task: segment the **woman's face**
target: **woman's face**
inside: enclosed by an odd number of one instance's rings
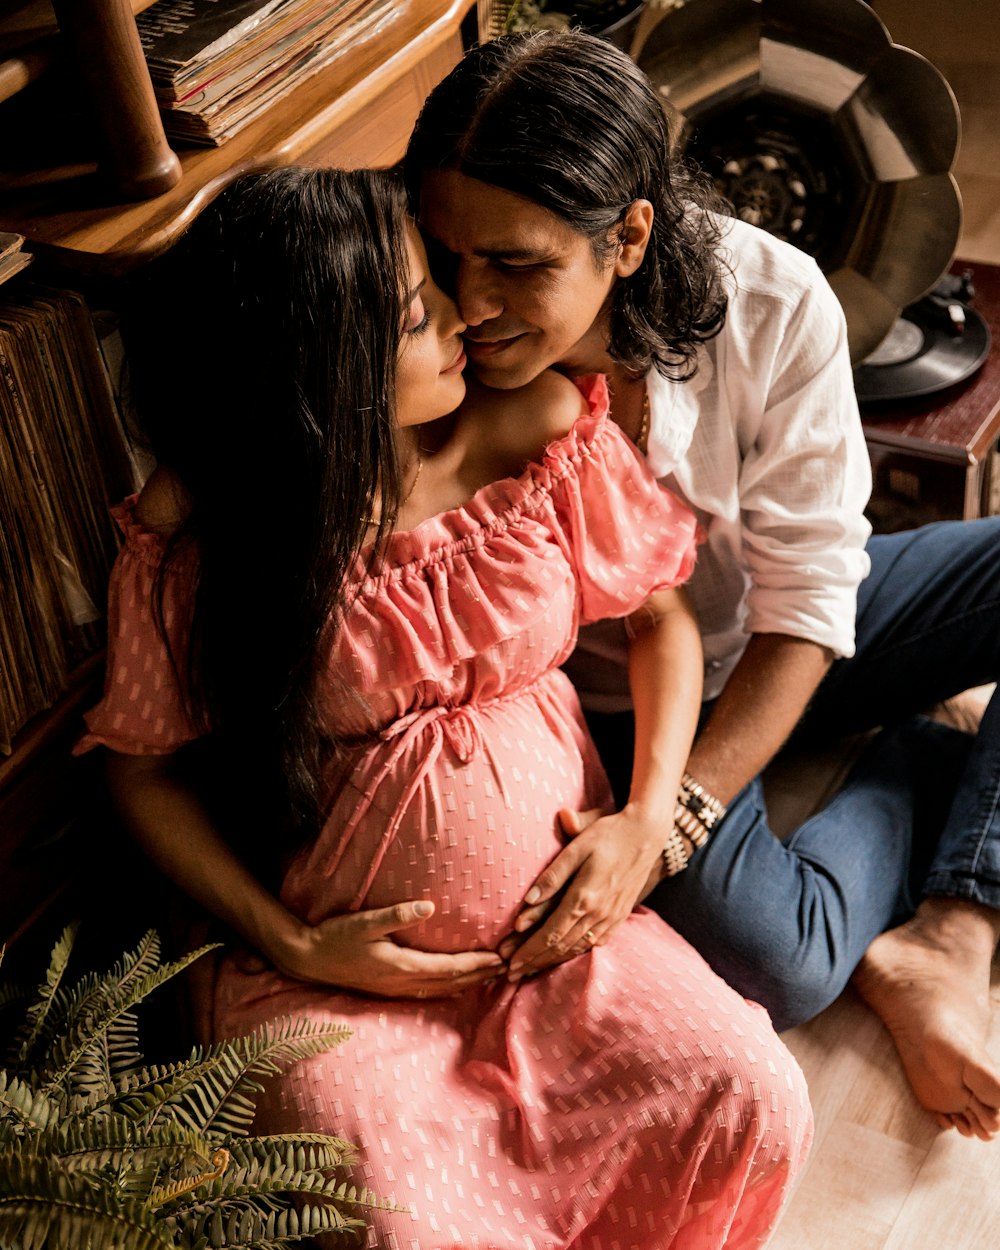
[[[409,300],[396,372],[397,421],[400,427],[416,426],[435,420],[455,410],[465,397],[465,384],[462,372],[466,359],[461,335],[465,327],[452,300],[436,286],[430,276],[424,247],[416,228],[411,225],[408,230],[409,284]]]

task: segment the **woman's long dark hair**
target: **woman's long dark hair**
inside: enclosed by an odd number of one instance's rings
[[[417,208],[424,173],[452,167],[468,176],[522,196],[551,211],[591,241],[598,263],[603,263],[633,200],[648,199],[656,212],[652,236],[643,264],[634,275],[614,283],[608,344],[613,358],[639,374],[654,366],[666,376],[682,379],[695,372],[697,347],[722,329],[726,300],[718,254],[719,227],[708,210],[724,208],[707,183],[673,156],[666,116],[646,76],[629,57],[606,40],[579,32],[542,31],[499,37],[472,50],[430,94],[417,121],[403,165],[411,203]]]
[[[328,662],[332,626],[343,600],[345,579],[364,544],[367,520],[378,505],[383,533],[393,524],[400,493],[394,434],[394,380],[408,285],[403,192],[387,172],[288,168],[240,177],[203,212],[175,248],[144,276],[123,326],[134,402],[156,458],[175,473],[191,498],[190,516],[171,542],[174,549],[193,538],[197,545],[199,576],[185,664],[194,716],[220,740],[251,793],[258,831],[242,829],[241,840],[277,843],[274,820],[299,838],[316,832],[323,774],[332,745],[323,730],[316,681]]]

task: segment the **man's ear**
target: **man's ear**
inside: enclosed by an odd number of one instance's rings
[[[629,207],[619,231],[619,251],[615,261],[615,274],[619,277],[627,277],[636,272],[643,260],[650,239],[654,217],[654,210],[651,203],[644,199],[636,199]]]

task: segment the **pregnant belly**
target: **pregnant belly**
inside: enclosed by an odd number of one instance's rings
[[[495,948],[511,930],[527,890],[565,844],[558,825],[559,809],[605,805],[609,798],[603,771],[571,705],[555,716],[551,707],[532,699],[505,703],[478,714],[477,732],[462,745],[432,721],[379,767],[378,753],[392,749],[391,742],[375,748],[344,790],[317,846],[291,868],[283,893],[287,903],[313,922],[353,907],[377,908],[417,899],[432,899],[436,911],[429,920],[397,934],[396,940],[425,950],[447,952]],[[330,872],[329,851],[338,829],[351,828]]]
[[[475,949],[494,949],[511,929],[528,889],[565,843],[558,831],[557,812],[560,806],[577,805],[579,794],[554,802],[549,788],[537,785],[537,777],[529,767],[507,806],[500,795],[473,798],[462,796],[452,808],[448,791],[443,795],[446,820],[442,825],[434,817],[437,804],[429,805],[429,821],[404,819],[367,892],[365,907],[382,907],[404,899],[430,898],[435,904],[435,914],[427,921],[396,936],[399,941],[427,950],[454,952]],[[457,772],[454,780],[464,788],[464,770]]]

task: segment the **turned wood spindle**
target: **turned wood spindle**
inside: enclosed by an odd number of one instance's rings
[[[111,181],[121,195],[128,199],[150,199],[171,189],[182,177],[178,156],[168,146],[129,0],[52,0],[61,31],[91,97],[102,141],[101,172]]]

